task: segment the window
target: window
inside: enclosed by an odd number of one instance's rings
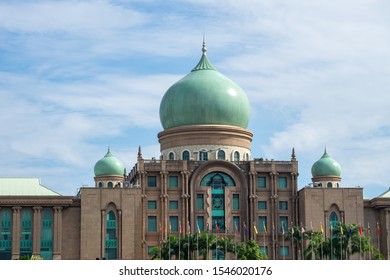
[[[52,249],[52,240],[53,236],[52,221],[52,211],[49,209],[44,209],[42,215],[42,227],[41,242],[40,255],[43,259],[48,260],[52,259],[53,258]]]
[[[148,176],[148,187],[156,187],[157,185],[157,177],[155,176]]]
[[[340,186],[340,184],[338,183],[336,183],[336,187],[339,188]]]
[[[155,200],[149,200],[148,203],[148,208],[149,210],[153,210],[157,209],[157,201]]]
[[[260,252],[267,255],[268,257],[268,247],[266,246],[259,246],[260,250]]]
[[[103,187],[103,182],[99,181],[98,183],[98,187],[101,188]]]
[[[0,260],[10,260],[12,257],[12,236],[11,215],[11,211],[6,209],[4,209],[0,211],[1,215],[0,216],[0,249],[1,247],[0,254]]]
[[[197,232],[200,232],[198,231],[203,232],[204,230],[204,217],[202,216],[197,216]]]
[[[204,195],[202,194],[197,194],[197,209],[199,210],[203,210],[204,208]]]
[[[169,176],[169,187],[173,188],[177,188],[178,186],[178,176]]]
[[[217,155],[217,159],[220,160],[225,160],[225,152],[222,150],[218,150]]]
[[[105,249],[105,253],[104,255],[107,260],[113,259],[117,259],[117,246],[116,225],[116,219],[115,215],[113,211],[109,211],[106,218],[106,228]]]
[[[157,217],[155,216],[148,216],[148,232],[157,232]]]
[[[288,202],[286,201],[279,201],[279,210],[288,210]]]
[[[183,151],[182,155],[182,159],[185,160],[190,160],[190,153],[187,151]]]
[[[107,187],[109,188],[113,188],[113,183],[111,181],[107,183]]]
[[[266,177],[258,177],[257,180],[257,187],[262,188],[266,188]]]
[[[173,200],[169,201],[169,209],[172,210],[177,210],[178,208],[178,201],[176,200]]]
[[[280,246],[279,250],[279,254],[281,257],[285,257],[289,255],[289,247],[287,246]]]
[[[178,216],[170,216],[169,218],[170,228],[170,232],[178,232],[179,228],[178,223]]]
[[[202,161],[207,161],[208,159],[208,155],[207,151],[203,150],[202,149],[199,153],[199,160]]]
[[[279,177],[279,188],[287,188],[287,177]]]
[[[233,194],[233,210],[239,210],[239,194]]]
[[[267,210],[267,202],[265,201],[258,201],[258,210]]]
[[[240,155],[238,151],[235,151],[234,154],[234,161],[239,161],[240,157]]]
[[[288,227],[288,217],[286,216],[280,216],[279,219],[279,232],[281,232],[282,233],[284,229],[284,232],[286,232]]]
[[[265,233],[267,233],[267,227],[268,229],[267,221],[267,217],[265,216],[259,216],[258,219],[258,223],[257,228],[258,226],[258,232]]]
[[[171,152],[169,154],[169,160],[174,160],[175,158],[174,154],[175,153]]]
[[[23,211],[22,216],[22,227],[21,231],[20,248],[20,255],[23,256],[31,256],[32,254],[32,217],[31,210],[28,209]]]
[[[232,233],[233,231],[236,235],[238,231],[239,233],[240,231],[240,216],[233,216],[233,224]]]
[[[338,217],[336,213],[337,212],[332,211],[330,215],[329,221],[330,219],[330,225],[333,229],[337,226],[338,222]]]
[[[327,184],[327,188],[332,188],[332,182],[328,182]]]

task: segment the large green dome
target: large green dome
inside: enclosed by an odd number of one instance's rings
[[[329,176],[335,176],[340,177],[341,173],[341,168],[340,164],[329,156],[325,150],[324,154],[323,155],[319,160],[314,163],[311,170],[312,175],[313,179],[314,177]]]
[[[114,156],[112,154],[108,148],[108,151],[106,155],[95,164],[94,169],[95,176],[123,176],[124,174],[124,167],[123,163]]]
[[[174,84],[167,90],[160,104],[160,120],[164,129],[187,125],[216,124],[237,126],[246,129],[248,125],[250,117],[250,105],[247,97],[243,90],[235,83],[217,71],[215,69],[207,59],[205,46],[203,48],[203,54],[199,62],[196,66],[190,73]]]

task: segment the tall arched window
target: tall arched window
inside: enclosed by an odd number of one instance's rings
[[[240,155],[238,151],[235,151],[234,154],[234,161],[239,161]]]
[[[222,150],[218,150],[217,157],[217,159],[221,160],[225,160],[225,152]]]
[[[113,259],[117,259],[117,236],[116,223],[116,219],[115,215],[113,211],[109,211],[109,212],[106,217],[106,228],[105,249],[105,258],[108,260]]]
[[[332,211],[329,218],[329,222],[332,229],[333,229],[337,226],[339,219],[338,221],[338,216],[335,211]]]
[[[111,181],[107,183],[107,187],[109,188],[113,188],[113,183]]]
[[[99,181],[98,183],[98,187],[101,188],[103,187],[103,182]]]
[[[20,256],[31,256],[32,254],[32,217],[31,210],[27,209],[22,212],[22,217],[21,221],[22,225],[21,229],[20,250]]]
[[[190,160],[190,155],[189,151],[183,151],[182,156],[182,160]]]
[[[12,237],[11,216],[11,211],[7,209],[5,209],[1,211],[0,230],[0,260],[10,260],[12,255]]]
[[[175,158],[174,154],[175,153],[171,152],[169,154],[169,160],[174,160]]]
[[[327,182],[327,188],[332,188],[332,182]]]
[[[207,161],[208,159],[208,152],[206,150],[203,150],[199,151],[199,160],[202,161]]]
[[[43,259],[49,260],[53,258],[53,252],[52,248],[53,238],[53,234],[52,223],[53,225],[52,216],[52,210],[48,209],[44,209],[43,211],[42,218],[42,225],[41,246],[41,250],[40,254]]]

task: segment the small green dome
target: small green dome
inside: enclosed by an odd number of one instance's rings
[[[243,90],[235,83],[217,71],[215,69],[207,59],[205,46],[203,49],[203,54],[199,62],[191,72],[173,85],[167,90],[160,104],[160,120],[164,129],[187,125],[214,124],[238,126],[246,129],[248,125],[250,117],[250,105],[247,97]]]
[[[314,177],[329,176],[335,176],[340,177],[341,173],[341,168],[340,164],[329,156],[325,150],[324,154],[319,160],[314,163],[311,170],[312,175],[313,179]]]
[[[123,163],[114,156],[112,154],[108,148],[108,151],[106,155],[95,164],[94,169],[95,176],[114,176],[112,175],[123,176],[124,174],[124,168],[125,170]]]

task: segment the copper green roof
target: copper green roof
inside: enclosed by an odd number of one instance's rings
[[[323,155],[319,160],[314,163],[311,170],[312,176],[312,177],[331,176],[335,176],[339,177],[341,174],[341,167],[339,163],[333,159],[327,154],[326,149]]]
[[[124,175],[124,166],[122,162],[114,156],[112,154],[108,148],[108,151],[106,155],[95,164],[94,169],[95,176],[110,176],[117,175],[119,176]]]
[[[187,125],[215,124],[236,126],[244,128],[247,128],[250,117],[250,105],[246,95],[240,86],[216,70],[208,60],[204,46],[201,59],[191,72],[170,87],[166,92],[160,104],[160,120],[164,129]]]
[[[42,185],[41,184],[39,178],[0,178],[0,196],[60,196],[60,194]]]
[[[381,198],[390,198],[390,187],[388,190],[376,197]]]

